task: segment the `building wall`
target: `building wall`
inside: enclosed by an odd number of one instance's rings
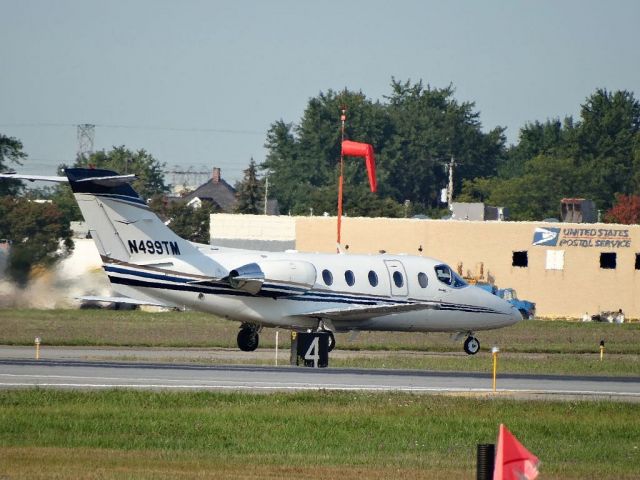
[[[487,222],[368,218],[343,218],[342,241],[350,253],[374,253],[383,250],[389,253],[402,253],[435,257],[448,263],[454,268],[462,261],[464,274],[475,273],[478,263],[483,262],[485,276],[501,287],[516,288],[519,297],[536,302],[538,315],[547,317],[562,316],[580,317],[586,312],[593,314],[601,311],[622,309],[629,318],[640,318],[640,270],[636,270],[636,255],[640,253],[640,226],[601,224],[577,224],[530,222]],[[296,222],[296,247],[299,251],[334,252],[336,248],[336,219],[329,217],[297,217]],[[548,252],[564,251],[564,265],[562,269],[549,269],[547,261]],[[616,254],[616,269],[604,269],[600,267],[600,257],[603,252]],[[514,251],[525,252],[529,264],[525,267],[512,266]],[[546,232],[550,239],[543,237]]]
[[[213,245],[228,247],[269,251],[282,251],[295,248],[296,217],[283,216],[235,214],[212,214],[210,218],[210,240]]]

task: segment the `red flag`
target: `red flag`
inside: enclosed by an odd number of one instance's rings
[[[369,182],[371,191],[375,192],[377,188],[376,180],[375,161],[374,151],[372,145],[368,144],[346,140],[342,141],[342,154],[345,156],[351,156],[364,157],[365,159]]]
[[[537,467],[539,462],[538,458],[527,450],[513,435],[503,424],[501,424],[498,439],[493,480],[534,480],[538,475],[538,471]]]

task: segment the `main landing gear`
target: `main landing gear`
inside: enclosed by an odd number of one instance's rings
[[[467,354],[472,355],[474,355],[479,351],[480,347],[480,343],[474,336],[470,334],[466,339],[464,342],[464,350]]]
[[[259,334],[261,327],[257,325],[251,324],[242,324],[241,328],[237,336],[237,343],[240,350],[248,352],[256,350],[259,344]]]
[[[259,334],[262,328],[261,326],[253,324],[246,323],[241,325],[240,330],[237,336],[237,344],[240,350],[247,352],[255,351],[259,345]],[[336,340],[333,332],[326,330],[321,331],[328,333],[329,338],[328,347],[329,352],[335,348]]]
[[[328,332],[329,338],[328,347],[328,351],[330,352],[335,348],[336,344],[336,340],[333,332],[329,331],[326,331],[327,334]]]

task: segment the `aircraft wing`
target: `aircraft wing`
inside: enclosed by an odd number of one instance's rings
[[[90,177],[81,179],[76,181],[77,183],[84,182],[94,183],[102,186],[109,187],[117,186],[126,183],[130,183],[137,178],[134,174],[129,174],[125,175],[118,175],[98,177]],[[15,179],[15,180],[40,181],[63,183],[69,182],[67,176],[53,176],[31,175],[25,175],[13,173],[5,173],[0,174],[0,178]]]
[[[76,179],[76,183],[90,182],[96,184],[107,187],[112,187],[124,184],[133,182],[137,177],[133,174],[128,174],[126,175],[118,175],[98,177],[90,177],[77,180]]]
[[[118,297],[102,296],[80,296],[75,299],[86,301],[104,302],[113,303],[117,303],[137,305],[160,306],[162,307],[171,306],[166,304],[158,302],[152,302],[134,299],[130,297],[126,297],[122,296]]]
[[[64,183],[68,182],[67,177],[59,176],[52,176],[30,175],[21,175],[14,173],[0,173],[0,178],[12,179],[19,180],[27,180],[32,182],[37,181],[46,181],[51,182]]]
[[[316,311],[297,315],[300,316],[315,318],[321,318],[333,320],[361,320],[386,315],[390,315],[405,312],[431,309],[438,308],[436,303],[405,303],[389,304],[369,306],[354,306],[346,308],[339,308]]]

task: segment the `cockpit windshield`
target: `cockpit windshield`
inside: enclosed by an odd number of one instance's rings
[[[434,267],[437,279],[441,282],[454,288],[462,288],[467,286],[466,282],[454,272],[453,272],[449,266],[442,264],[444,265],[438,265]]]

